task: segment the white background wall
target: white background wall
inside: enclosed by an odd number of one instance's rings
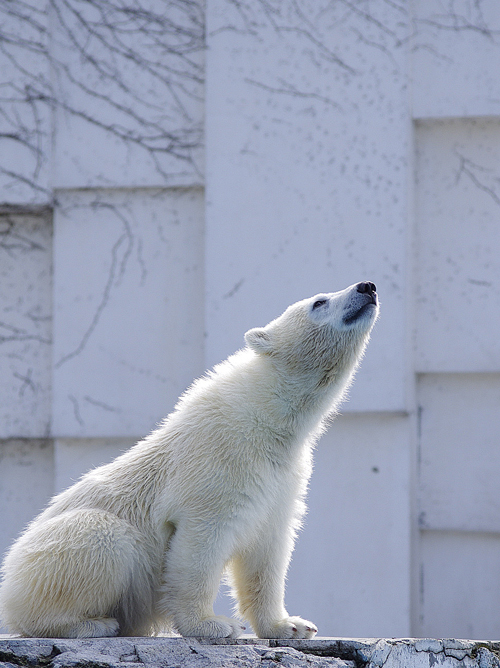
[[[295,300],[367,279],[377,284],[382,304],[381,317],[343,413],[319,444],[309,498],[309,513],[290,568],[287,596],[289,611],[315,620],[322,635],[500,638],[500,342],[500,295],[500,6],[496,0],[332,1],[234,3],[229,0],[207,0],[206,6],[150,0],[144,13],[120,12],[106,0],[48,0],[31,4],[15,2],[0,6],[0,390],[0,552],[52,496],[90,467],[108,460],[152,429],[194,377],[241,346],[245,329],[266,323]]]

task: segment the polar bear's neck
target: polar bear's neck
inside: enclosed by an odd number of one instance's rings
[[[202,410],[207,414],[224,416],[249,435],[252,430],[259,432],[266,430],[284,442],[302,440],[309,434],[321,431],[322,422],[334,412],[343,395],[352,373],[346,372],[342,378],[337,377],[330,382],[324,382],[321,376],[294,376],[280,372],[270,359],[244,348],[215,367],[213,372],[196,382],[178,404],[177,410],[183,413]]]

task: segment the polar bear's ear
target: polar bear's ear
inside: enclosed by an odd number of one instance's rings
[[[272,350],[272,343],[270,333],[264,328],[255,328],[246,332],[245,339],[246,344],[257,353],[270,353]]]

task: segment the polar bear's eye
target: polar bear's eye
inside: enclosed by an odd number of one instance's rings
[[[326,299],[320,299],[316,301],[315,301],[312,307],[312,310],[316,310],[315,309],[320,307],[327,303],[328,300]]]

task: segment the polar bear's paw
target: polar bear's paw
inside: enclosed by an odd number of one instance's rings
[[[82,621],[73,626],[66,628],[63,633],[59,634],[63,637],[80,638],[116,637],[119,632],[119,625],[117,620],[113,618],[100,617],[98,618],[93,618]]]
[[[215,616],[203,619],[187,629],[183,628],[179,630],[183,636],[207,637],[212,638],[238,638],[245,629],[238,620],[233,619],[223,616]]]
[[[257,634],[262,638],[290,639],[294,638],[301,639],[309,639],[314,637],[319,629],[311,622],[296,616],[291,617],[287,617],[271,625],[268,630]]]

